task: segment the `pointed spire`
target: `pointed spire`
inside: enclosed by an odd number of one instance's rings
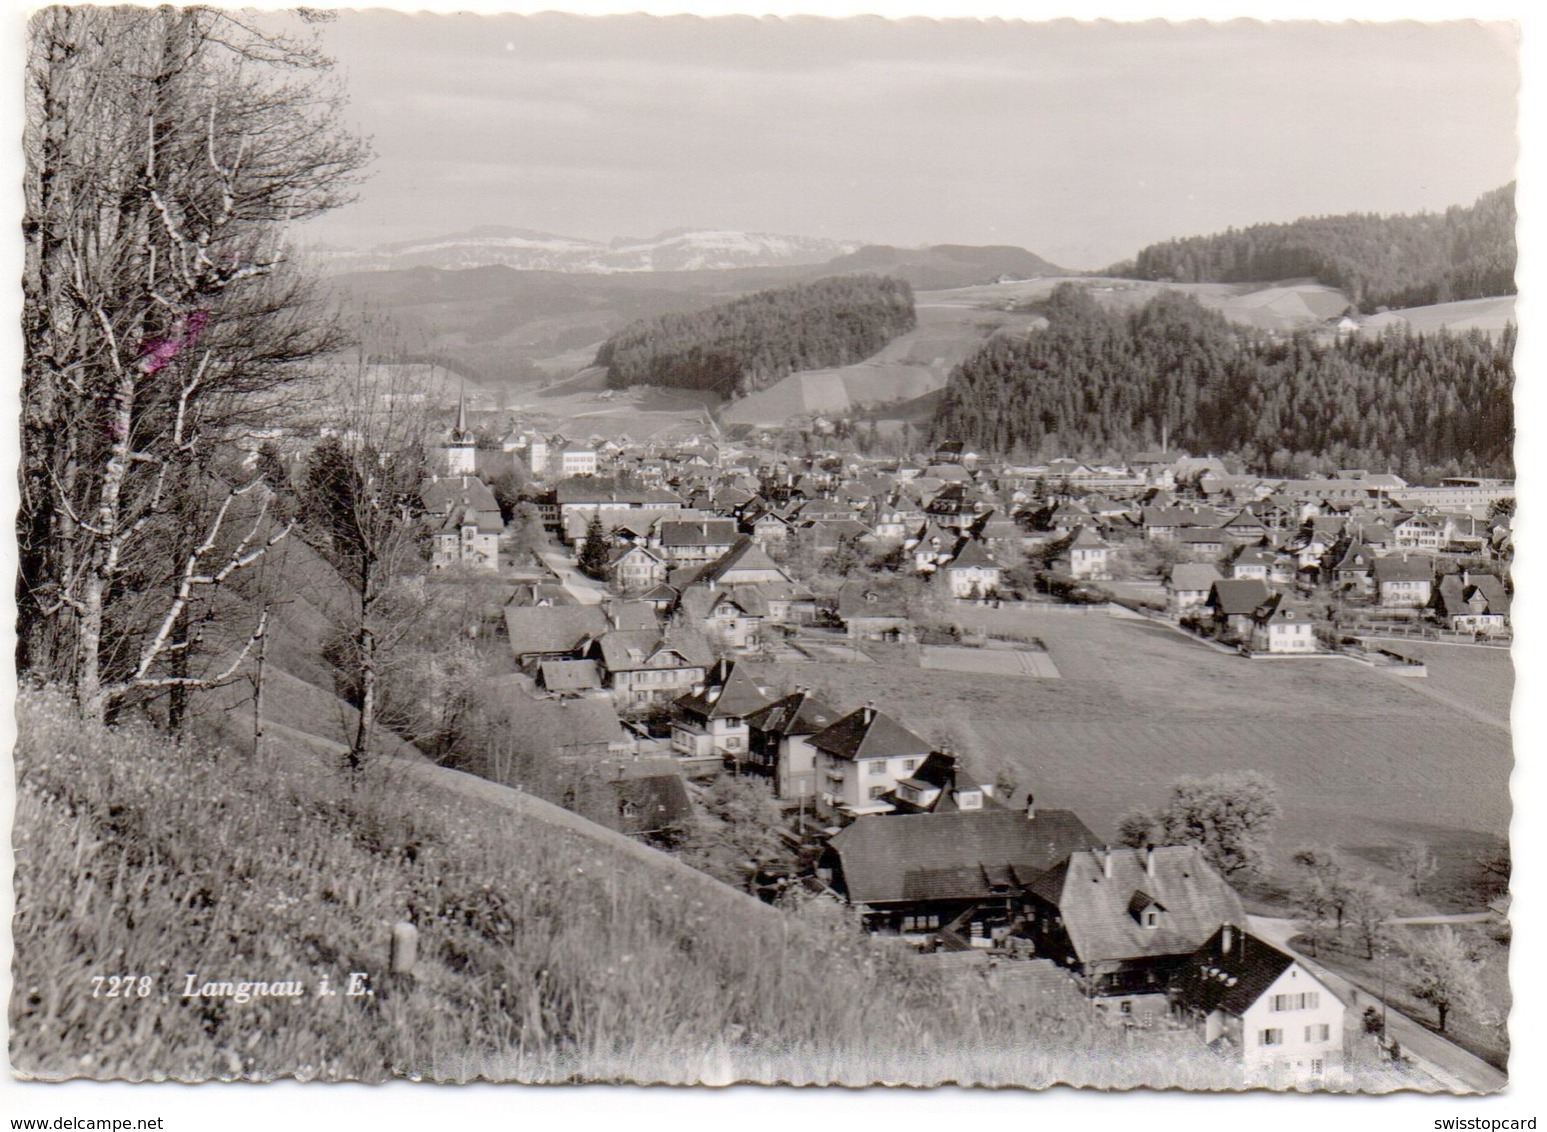
[[[456,426],[456,433],[459,438],[466,436],[468,431],[467,426],[465,398],[465,377],[459,376],[459,393],[458,414]]]

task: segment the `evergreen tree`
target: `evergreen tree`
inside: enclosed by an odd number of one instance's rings
[[[605,576],[609,558],[609,545],[598,513],[593,513],[587,527],[587,532],[578,555],[577,564],[579,571],[597,580]]]

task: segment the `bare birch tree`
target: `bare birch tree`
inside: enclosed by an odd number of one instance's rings
[[[134,689],[205,686],[230,677],[262,628],[262,619],[232,655],[199,674],[188,669],[188,614],[286,533],[268,517],[267,490],[221,466],[234,435],[277,409],[277,391],[299,375],[298,363],[338,347],[340,335],[319,313],[309,281],[286,257],[287,226],[342,203],[367,151],[338,126],[338,100],[317,81],[328,63],[304,37],[262,29],[246,14],[199,7],[97,8],[51,7],[32,17],[26,79],[23,411],[18,595],[20,664],[42,677],[70,683],[84,715],[98,720]],[[191,491],[212,492],[211,507],[190,513]]]

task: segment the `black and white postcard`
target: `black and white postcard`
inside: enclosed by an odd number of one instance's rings
[[[1313,1093],[1446,1097],[1411,1116],[1534,1117],[1475,1097],[1511,1095],[1512,899],[1511,797],[1517,613],[1540,604],[1517,573],[1516,343],[1520,24],[1510,19],[1119,21],[459,13],[70,5],[36,9],[25,22],[17,458],[14,905],[8,1053],[22,1108],[59,1115],[64,1082],[312,1082],[499,1084],[955,1086],[1252,1093],[1297,1123],[1329,1113]],[[104,1093],[134,1121],[155,1118],[156,1090]]]

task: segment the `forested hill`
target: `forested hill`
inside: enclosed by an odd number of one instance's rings
[[[1152,280],[1167,279],[1179,282],[1241,282],[1313,277],[1323,284],[1343,289],[1364,312],[1510,294],[1516,292],[1515,187],[1513,183],[1481,196],[1471,207],[1455,206],[1440,214],[1383,216],[1362,214],[1307,218],[1284,224],[1262,224],[1212,235],[1174,240],[1143,248],[1132,265],[1118,265],[1109,272]]]
[[[608,339],[597,352],[595,364],[606,368],[609,387],[619,388],[644,383],[714,391],[731,397],[761,389],[796,371],[848,365],[874,354],[892,339],[916,326],[912,290],[904,280],[870,275],[850,275],[762,291],[697,312],[666,315],[633,323]]]
[[[1179,448],[1239,457],[1251,468],[1289,475],[1332,467],[1391,468],[1412,479],[1437,474],[1511,474],[1513,327],[1493,341],[1481,333],[1417,335],[1397,331],[1321,344],[1307,334],[1279,340],[1249,336],[1184,294],[1164,292],[1133,313],[1108,311],[1076,285],[1063,284],[1049,297],[1047,329],[1019,339],[995,338],[953,372],[933,425],[934,439],[957,439],[994,453],[1035,456],[1120,454],[1154,446],[1165,423]]]

